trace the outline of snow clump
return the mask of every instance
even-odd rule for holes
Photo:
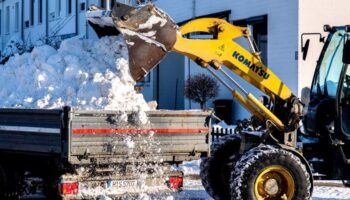
[[[104,37],[99,40],[90,40],[68,39],[63,42],[58,50],[46,45],[34,48],[32,52],[13,56],[9,60],[6,64],[0,66],[0,83],[2,86],[0,89],[0,95],[2,99],[0,102],[0,107],[9,108],[29,108],[52,109],[62,108],[64,106],[69,106],[83,110],[108,110],[129,111],[139,113],[139,118],[141,122],[145,122],[147,118],[145,113],[149,108],[142,95],[137,93],[134,89],[135,82],[132,78],[129,71],[127,47],[121,36],[112,36],[110,37]]]

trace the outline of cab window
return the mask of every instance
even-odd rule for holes
[[[318,75],[313,85],[312,90],[312,94],[318,94],[323,96],[327,96],[334,97],[336,96],[339,80],[343,65],[342,60],[342,55],[344,44],[344,38],[345,31],[336,31],[331,38],[321,62],[319,70]]]

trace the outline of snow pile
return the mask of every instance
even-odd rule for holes
[[[181,171],[183,172],[185,176],[190,175],[199,175],[200,171],[200,164],[202,160],[201,159],[197,160],[189,161],[185,161],[176,169]]]
[[[4,97],[0,103],[0,107],[29,108],[45,108],[49,109],[60,108],[67,105],[80,109],[88,110],[95,109],[126,111],[146,111],[149,109],[142,95],[135,92],[134,87],[135,83],[129,72],[128,59],[128,53],[122,37],[105,37],[99,40],[88,40],[70,39],[63,41],[58,50],[46,45],[34,48],[32,52],[14,56],[4,65],[0,65],[0,84],[6,87],[1,87],[0,92],[0,96]],[[145,120],[145,115],[142,115],[140,119]]]

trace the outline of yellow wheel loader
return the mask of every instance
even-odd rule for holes
[[[93,5],[87,15],[89,22],[99,36],[122,34],[126,42],[129,52],[130,72],[135,81],[140,81],[149,72],[171,51],[187,56],[204,69],[209,71],[226,87],[232,92],[232,96],[253,115],[254,124],[258,124],[254,131],[241,129],[234,135],[227,136],[220,145],[215,148],[209,158],[204,159],[201,165],[201,176],[203,185],[208,193],[215,199],[255,199],[259,200],[268,199],[311,199],[313,187],[313,176],[320,168],[325,177],[332,179],[348,180],[350,175],[349,164],[350,142],[350,68],[348,68],[350,53],[349,33],[345,27],[327,27],[329,34],[321,54],[316,70],[311,93],[311,101],[308,107],[308,114],[303,117],[303,107],[301,102],[283,82],[263,63],[259,52],[248,28],[235,26],[222,19],[209,18],[195,19],[180,27],[165,13],[152,4],[148,4],[138,7],[117,3],[111,11],[103,10]],[[269,107],[266,103],[260,101],[238,84],[239,83],[230,75],[234,73],[263,92],[269,97]],[[189,35],[199,33],[209,35],[209,39],[190,39]],[[301,118],[305,122],[304,133],[300,131]],[[310,40],[302,47],[305,57]],[[306,146],[297,145],[299,140],[309,141]],[[247,43],[247,49],[240,43],[242,39]],[[316,165],[309,160],[316,160],[323,161]]]

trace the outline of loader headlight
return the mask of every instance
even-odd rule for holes
[[[330,25],[326,24],[326,26],[325,24],[323,28],[325,32],[331,32],[332,28]]]
[[[348,32],[350,32],[350,25],[346,25],[345,27],[345,31]]]

